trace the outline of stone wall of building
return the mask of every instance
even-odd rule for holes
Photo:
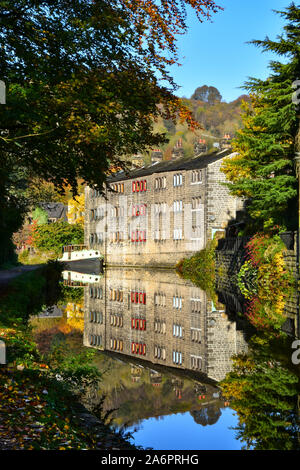
[[[108,265],[147,266],[166,266],[173,267],[183,258],[188,257],[204,248],[207,242],[216,231],[224,230],[229,220],[234,218],[239,205],[234,198],[230,196],[227,188],[221,184],[226,176],[220,171],[222,156],[216,161],[207,165],[203,164],[201,169],[181,169],[149,174],[140,178],[119,179],[117,184],[111,183],[112,188],[116,187],[118,191],[106,191],[106,199],[98,195],[94,196],[94,191],[87,187],[86,195],[85,243],[91,248],[96,248],[102,252]],[[146,190],[138,191],[131,190],[137,181],[146,185]],[[135,232],[142,238],[139,242],[135,241]],[[95,221],[94,217],[95,211],[99,211],[100,215]],[[101,244],[96,235],[101,233]],[[134,213],[137,207],[140,214]]]
[[[208,370],[207,372],[210,377],[217,381],[223,380],[227,373],[231,371],[232,367],[232,356],[245,352],[247,352],[247,344],[243,332],[237,329],[237,325],[235,321],[230,321],[225,312],[225,306],[223,311],[219,310],[211,311],[207,317],[207,358]]]
[[[215,307],[204,291],[180,277],[173,270],[161,270],[115,268],[107,270],[100,282],[85,288],[85,318],[84,345],[119,353],[155,364],[202,373],[214,380],[221,380],[232,368],[231,355],[241,349],[242,339],[237,335],[235,324],[227,318],[221,305]],[[146,321],[143,330],[132,327],[132,320]],[[142,354],[132,351],[132,344],[142,344],[145,348]],[[101,322],[91,321],[94,312],[101,312]],[[102,338],[97,345],[90,344],[92,335]],[[133,301],[136,294],[141,295],[138,302]],[[245,341],[242,347],[247,347]]]
[[[214,234],[218,231],[224,231],[229,221],[235,219],[237,211],[241,210],[243,207],[243,200],[230,195],[228,189],[224,184],[227,181],[226,176],[221,170],[223,163],[223,159],[221,159],[207,166],[207,179],[206,192],[207,210],[206,217],[207,219],[206,224],[207,238],[212,239]]]

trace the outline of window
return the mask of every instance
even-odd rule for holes
[[[154,324],[154,329],[155,333],[159,333],[164,334],[166,333],[166,321],[164,320],[159,319],[155,319]]]
[[[146,329],[146,320],[142,318],[131,317],[131,329],[139,330],[141,331],[145,331]]]
[[[166,306],[166,295],[162,293],[155,293],[154,296],[154,305],[157,306]]]
[[[124,183],[120,183],[116,184],[111,184],[111,186],[110,186],[113,191],[119,193],[124,193]]]
[[[178,324],[173,324],[173,335],[174,337],[183,338],[184,334],[184,330],[182,326]]]
[[[173,211],[176,212],[182,212],[183,208],[183,204],[182,200],[177,200],[173,202]]]
[[[192,211],[196,210],[200,210],[201,206],[201,197],[193,197],[192,200]]]
[[[202,370],[202,357],[193,355],[191,355],[191,368],[197,370]]]
[[[146,242],[146,231],[144,231],[136,230],[131,233],[131,241],[134,242]]]
[[[123,291],[119,289],[112,289],[112,287],[109,291],[109,299],[110,301],[114,301],[123,302]]]
[[[141,304],[146,304],[146,293],[144,292],[140,292],[132,291],[131,294],[131,301],[132,303]]]
[[[101,335],[97,335],[91,334],[89,338],[90,345],[93,346],[102,346],[102,337]]]
[[[201,343],[201,329],[199,328],[191,328],[191,340],[194,342]]]
[[[133,354],[146,355],[146,344],[144,343],[132,342],[131,345],[131,351]]]
[[[110,325],[116,327],[123,327],[123,315],[121,314],[114,314],[114,313],[110,315]]]
[[[191,176],[191,184],[197,184],[202,183],[202,170],[193,170]]]
[[[157,177],[159,178],[155,178],[154,185],[155,190],[159,190],[166,189],[167,185],[166,181],[166,177]]]
[[[175,187],[182,186],[183,182],[183,177],[181,173],[179,174],[174,174],[173,177],[173,186]]]
[[[176,240],[182,240],[183,238],[183,236],[182,229],[174,229],[173,232],[173,239]]]
[[[146,215],[146,209],[147,205],[145,204],[141,204],[137,205],[133,205],[132,208],[132,215],[133,217],[142,216]]]
[[[123,341],[122,339],[112,338],[110,340],[110,349],[118,351],[123,351]]]
[[[166,360],[166,348],[161,346],[155,345],[154,348],[154,357],[158,359]]]
[[[173,308],[180,309],[182,309],[183,300],[181,296],[175,295],[173,297]]]
[[[138,181],[133,181],[132,184],[132,192],[142,192],[147,191],[147,181],[145,180],[142,180]]]
[[[178,365],[182,365],[183,361],[183,357],[181,352],[173,350],[173,363]]]
[[[191,312],[194,313],[200,313],[201,311],[201,300],[199,299],[191,299]]]

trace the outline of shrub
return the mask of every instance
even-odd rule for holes
[[[34,235],[34,243],[35,247],[42,251],[48,252],[53,251],[58,256],[62,253],[62,246],[72,244],[82,244],[84,240],[84,231],[82,226],[78,224],[69,224],[64,221],[60,221],[50,224],[44,224],[36,227]]]
[[[194,283],[204,290],[209,293],[213,300],[216,296],[215,291],[215,251],[217,244],[217,240],[215,239],[207,243],[206,248],[197,253],[191,257],[183,260],[179,262],[177,266],[177,270],[184,278],[189,279]]]
[[[278,235],[273,236],[266,234],[258,234],[252,237],[246,246],[248,260],[243,265],[238,275],[238,285],[241,292],[248,301],[246,311],[246,315],[252,325],[259,329],[271,329],[276,330],[280,329],[285,320],[283,312],[284,310],[285,300],[291,291],[293,284],[293,279],[290,273],[286,270],[282,253],[285,247],[283,243]]]

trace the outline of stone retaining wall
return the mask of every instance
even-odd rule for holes
[[[216,288],[218,292],[226,292],[240,301],[242,297],[236,282],[236,277],[243,264],[246,260],[246,253],[244,247],[246,243],[245,239],[243,244],[237,244],[235,249],[216,250]],[[293,294],[287,299],[284,312],[287,317],[286,328],[286,332],[297,332],[299,329],[299,302],[297,289]],[[297,242],[295,237],[294,250],[286,250],[283,255],[286,266],[295,279],[299,279],[299,271],[297,257]]]

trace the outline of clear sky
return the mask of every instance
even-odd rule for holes
[[[201,24],[196,18],[194,13],[189,11],[188,20],[189,30],[186,35],[180,37],[178,43],[182,66],[180,67],[173,66],[170,71],[177,84],[182,87],[175,94],[189,98],[198,86],[206,85],[218,88],[225,102],[232,101],[246,91],[239,89],[250,76],[263,79],[269,75],[268,64],[270,60],[277,57],[272,54],[263,52],[258,47],[245,43],[254,39],[263,39],[268,35],[271,39],[275,39],[277,35],[282,33],[285,22],[281,16],[277,14],[272,10],[283,10],[292,2],[288,0],[216,0],[216,3],[225,9],[212,16],[212,23],[207,21]]]
[[[145,448],[150,446],[155,450],[240,450],[242,447],[242,443],[236,439],[236,432],[234,429],[238,424],[238,419],[235,412],[229,408],[225,408],[216,423],[204,426],[200,424],[197,424],[189,412],[173,414],[156,418],[151,418],[143,420],[138,427],[137,431],[133,433],[133,441],[136,445],[140,445]],[[131,428],[126,429],[126,432],[133,432],[135,425]]]

